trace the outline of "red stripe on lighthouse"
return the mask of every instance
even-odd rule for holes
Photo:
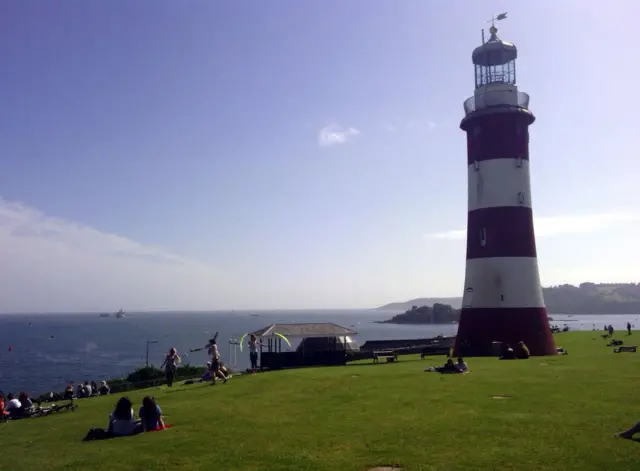
[[[500,112],[478,116],[473,119],[467,118],[461,126],[467,133],[467,147],[468,165],[486,160],[508,158],[529,160],[529,136],[528,127],[534,119],[531,113],[524,110],[516,112]]]
[[[467,259],[494,257],[536,257],[536,248],[532,212],[531,208],[516,206],[508,206],[504,207],[493,207],[474,210],[468,213],[467,234]]]
[[[499,341],[515,347],[519,341],[523,341],[533,355],[556,355],[556,348],[549,325],[546,307],[533,307],[531,308],[462,308],[461,317],[456,339],[455,351],[457,355],[492,356],[498,356],[499,352],[493,351],[492,341]]]

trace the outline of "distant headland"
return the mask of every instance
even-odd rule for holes
[[[584,314],[588,315],[629,314],[640,314],[640,283],[598,283],[586,282],[576,286],[567,284],[543,288],[544,299],[549,314]],[[459,317],[459,311],[462,301],[460,297],[450,298],[418,298],[403,302],[394,302],[375,309],[382,311],[406,311],[385,322],[396,323],[443,323],[456,322]],[[443,321],[431,321],[430,319],[440,319]]]
[[[431,306],[424,305],[420,306],[414,305],[404,313],[396,315],[388,320],[377,322],[383,324],[449,324],[458,322],[460,317],[460,310],[453,308],[452,305],[436,303]]]

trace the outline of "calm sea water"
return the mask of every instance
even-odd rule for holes
[[[149,345],[150,363],[159,365],[169,347],[176,347],[183,356],[183,362],[201,365],[207,360],[204,352],[185,354],[189,349],[204,346],[212,334],[219,331],[218,344],[225,363],[240,368],[248,367],[248,353],[237,350],[235,357],[228,343],[231,338],[237,339],[246,333],[274,323],[307,322],[334,322],[357,331],[356,341],[361,344],[368,340],[434,337],[439,334],[455,335],[457,325],[394,325],[373,323],[388,318],[395,313],[375,311],[343,311],[268,311],[223,313],[134,313],[118,320],[114,317],[102,318],[95,314],[0,315],[0,364],[0,389],[6,392],[24,390],[34,394],[52,390],[60,391],[68,381],[100,380],[124,376],[145,363],[147,341],[158,341]],[[569,324],[572,329],[591,330],[595,326],[599,330],[609,323],[622,330],[628,321],[640,325],[640,316],[569,316],[553,315],[555,324]],[[297,344],[291,338],[294,349]]]

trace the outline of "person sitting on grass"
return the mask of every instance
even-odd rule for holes
[[[500,357],[501,360],[511,360],[516,359],[516,356],[514,351],[512,347],[508,344],[504,344],[503,347],[502,353]]]
[[[118,401],[113,412],[110,415],[109,420],[108,433],[114,436],[123,436],[132,435],[141,431],[141,424],[134,419],[134,412],[131,401],[126,397],[121,397]]]
[[[11,416],[15,416],[19,415],[22,408],[21,402],[10,392],[7,397],[7,401],[4,407],[4,411],[8,413]]]
[[[211,362],[206,362],[205,367],[205,372],[202,377],[200,381],[203,382],[207,382],[213,380],[213,373],[211,365]]]
[[[530,352],[528,348],[524,343],[523,341],[520,341],[517,346],[515,354],[517,359],[529,359],[530,357]]]
[[[616,436],[622,438],[629,439],[633,439],[634,434],[640,433],[640,422],[639,422],[634,425],[634,426],[627,430],[623,432],[618,433]]]
[[[434,368],[434,370],[440,373],[457,373],[459,372],[452,358],[450,357],[449,357],[446,363],[442,366]]]
[[[468,372],[468,366],[467,364],[462,357],[459,357],[456,364],[456,368],[459,373],[464,373]]]
[[[64,395],[64,399],[70,400],[73,399],[74,395],[74,391],[75,391],[73,382],[70,382],[65,389]]]
[[[102,381],[100,386],[98,390],[100,395],[106,395],[110,394],[110,389],[106,381]]]
[[[157,404],[153,396],[147,396],[143,398],[142,406],[139,411],[139,416],[141,420],[142,431],[145,432],[150,431],[161,430],[165,428],[165,425],[162,418],[162,410]]]
[[[29,396],[26,392],[21,392],[19,396],[19,402],[21,403],[21,407],[24,413],[28,414],[32,411],[34,406],[33,402]]]
[[[4,392],[3,394],[0,390],[0,418],[4,418],[4,417],[8,416],[8,412],[5,409],[5,399]]]

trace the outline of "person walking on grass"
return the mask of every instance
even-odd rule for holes
[[[178,365],[181,361],[180,357],[177,353],[176,349],[172,347],[169,351],[165,358],[162,364],[160,369],[165,368],[165,375],[167,382],[168,387],[172,387],[175,376],[177,371]]]
[[[632,332],[631,331],[632,326],[631,326],[630,322],[627,322],[627,327],[628,335],[631,335]]]
[[[258,341],[256,335],[252,333],[250,336],[248,344],[249,348],[249,353],[252,373],[254,376],[257,372],[258,354],[258,346],[262,347],[264,345]]]

